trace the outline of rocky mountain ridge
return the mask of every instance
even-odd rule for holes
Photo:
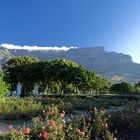
[[[117,77],[119,79],[124,80],[135,81],[139,81],[140,79],[140,64],[137,64],[133,62],[131,56],[122,54],[123,53],[109,52],[105,51],[104,48],[105,47],[90,47],[73,49],[65,50],[32,50],[12,49],[7,49],[1,46],[0,47],[0,57],[1,63],[4,63],[9,59],[13,57],[24,56],[29,56],[38,57],[43,59],[47,59],[64,58],[71,60],[80,64],[91,70],[93,70],[97,73],[108,77],[111,78]]]

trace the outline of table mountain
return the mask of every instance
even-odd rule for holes
[[[47,59],[64,58],[77,62],[77,63],[82,65],[91,70],[93,70],[97,73],[101,75],[103,75],[115,80],[115,78],[120,80],[124,80],[126,79],[130,81],[139,81],[140,79],[140,64],[134,63],[132,60],[131,56],[122,54],[123,53],[109,52],[105,51],[104,48],[105,47],[89,47],[73,49],[65,50],[32,50],[12,49],[7,49],[1,46],[0,49],[0,57],[1,63],[5,63],[8,60],[13,57],[23,56],[27,56],[38,57],[43,59]]]

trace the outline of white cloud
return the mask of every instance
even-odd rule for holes
[[[71,46],[73,47],[68,47],[64,46],[60,47],[55,46],[53,47],[49,47],[45,46],[47,47],[33,46],[19,46],[11,44],[1,44],[0,46],[8,49],[12,49],[25,50],[30,50],[28,51],[37,50],[47,50],[45,51],[51,50],[55,50],[60,51],[58,50],[68,51],[70,49],[75,49],[78,47],[75,47]]]

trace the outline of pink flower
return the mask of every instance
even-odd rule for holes
[[[80,133],[80,129],[77,129],[77,132]]]
[[[65,112],[64,110],[61,114],[61,117],[65,117]]]
[[[111,118],[113,116],[109,115],[108,118]]]
[[[63,118],[62,123],[66,124],[65,123],[65,120]]]
[[[42,137],[42,133],[38,134],[41,136],[39,137]]]
[[[80,130],[79,134],[82,138],[85,134],[85,132],[81,131]]]
[[[79,136],[83,137],[85,134],[85,132],[84,132],[79,129],[77,129],[77,131],[79,134]]]
[[[11,125],[8,126],[9,129],[13,129],[13,126]]]
[[[56,124],[56,122],[55,121],[51,121],[50,124],[51,126],[55,126]]]
[[[43,131],[43,136],[46,140],[47,139],[49,134],[46,130],[44,133]]]
[[[28,126],[25,130],[25,134],[29,134],[30,132],[30,128]]]

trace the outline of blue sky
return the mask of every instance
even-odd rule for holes
[[[70,46],[83,47],[104,46],[107,51],[113,51],[120,52],[131,55],[134,61],[140,63],[140,58],[139,54],[140,48],[140,0],[0,0],[0,44],[5,43],[9,43],[17,45],[27,45],[50,46]]]

